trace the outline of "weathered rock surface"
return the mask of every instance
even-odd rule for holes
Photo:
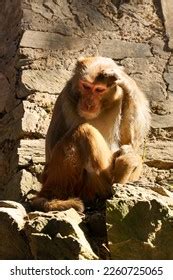
[[[113,259],[173,259],[173,240],[171,236],[173,235],[173,194],[169,192],[161,192],[161,190],[155,186],[155,192],[148,188],[131,185],[127,185],[123,187],[121,185],[117,185],[114,190],[115,191],[113,199],[107,202],[107,224],[109,245],[112,258]],[[160,196],[159,192],[164,194]]]
[[[10,90],[10,86],[8,81],[4,74],[0,72],[0,82],[1,86],[0,97],[0,112],[2,112],[6,111],[6,103],[8,102]]]
[[[19,201],[31,198],[36,191],[40,189],[39,177],[42,171],[44,163],[44,140],[55,100],[69,78],[78,56],[101,55],[110,56],[120,64],[124,66],[126,71],[135,79],[150,101],[152,114],[151,134],[147,142],[146,164],[144,167],[143,182],[159,183],[160,187],[164,185],[167,189],[172,190],[173,177],[172,160],[173,114],[173,69],[172,42],[171,0],[161,1],[166,32],[163,27],[163,20],[159,1],[145,0],[115,1],[75,0],[54,1],[18,0],[8,0],[0,2],[0,82],[1,86],[0,97],[0,197]],[[132,242],[137,255],[137,249],[142,247],[149,259],[152,254],[156,254],[147,242],[142,243],[137,240],[127,240],[125,245],[131,247]],[[101,229],[96,229],[100,213],[92,218],[94,222],[89,222],[92,236]],[[38,249],[37,245],[41,246],[40,235],[44,235],[41,231],[36,233],[36,237],[32,237],[34,246]],[[52,244],[56,248],[57,237],[55,243],[47,235],[42,237],[48,244]],[[24,30],[20,46],[20,56],[18,51],[21,35],[21,28],[20,23],[23,9],[22,26]],[[157,243],[160,249],[164,243],[164,237],[158,237]],[[165,223],[165,231],[170,231],[171,223]],[[168,35],[168,44],[163,40]],[[75,240],[74,247],[78,248]],[[36,249],[36,254],[40,257]],[[171,253],[167,253],[169,258]]]
[[[24,169],[22,169],[15,174],[8,183],[5,188],[4,193],[3,195],[5,199],[11,199],[9,200],[19,201],[23,200],[24,201],[28,198],[29,200],[32,196],[32,194],[34,194],[40,190],[41,189],[41,185],[35,176],[34,176],[29,172]]]
[[[173,25],[172,18],[173,2],[170,0],[161,0],[163,14],[164,16],[166,32],[168,37],[169,42],[169,46],[172,50],[173,48]]]
[[[0,246],[0,259],[74,259],[99,259],[92,250],[90,245],[87,240],[84,233],[80,227],[82,220],[78,213],[73,209],[61,212],[53,212],[47,213],[35,212],[27,214],[23,206],[17,202],[5,200],[0,202],[0,217],[1,219],[0,236],[1,241]]]
[[[30,137],[33,136],[36,138],[41,137],[39,138],[45,137],[47,132],[48,126],[50,122],[50,117],[44,109],[40,107],[35,104],[28,101],[23,101],[24,111],[24,116],[23,116],[21,125],[22,127],[22,133],[26,136]]]
[[[151,122],[151,126],[154,128],[172,128],[173,116],[173,114],[167,115],[162,115],[164,116],[153,114],[152,117],[153,117]],[[172,106],[172,104],[169,105]]]
[[[25,210],[23,206],[21,204],[11,201],[0,201],[0,217],[1,221],[0,232],[0,259],[28,259],[32,258],[30,251],[30,249],[27,243],[26,237],[23,229],[24,229],[25,220],[24,220],[27,215]]]
[[[114,59],[122,59],[134,57],[137,58],[145,58],[150,57],[152,56],[149,45],[147,44],[131,42],[122,41],[120,40],[103,40],[99,47],[99,52],[102,56],[106,56],[110,57]]]
[[[29,219],[25,226],[25,230],[28,236],[32,253],[35,259],[96,259],[98,258],[93,252],[88,242],[85,237],[84,233],[80,227],[80,223],[83,221],[74,209],[69,210],[55,213],[55,212],[46,214],[39,212],[29,213]]]
[[[11,167],[10,158],[13,153],[14,145],[15,147],[13,140],[17,138],[16,134],[17,136],[20,127],[21,117],[19,123],[15,118],[13,114],[15,109],[19,105],[19,101],[15,97],[15,93],[17,81],[17,76],[16,61],[18,58],[18,52],[17,52],[20,40],[21,34],[21,25],[20,25],[22,14],[21,5],[20,0],[16,0],[12,1],[9,0],[5,1],[1,1],[0,6],[0,83],[1,87],[0,94],[0,197],[4,187],[10,178],[11,174]],[[15,135],[13,131],[15,125]]]
[[[62,35],[55,33],[44,32],[27,30],[24,34],[21,41],[21,47],[35,48],[38,49],[57,50],[61,49],[65,50],[72,50],[75,48],[79,51],[89,44],[90,44],[90,40],[85,39],[77,37],[75,38],[74,36],[68,37],[67,38]]]
[[[133,185],[127,184],[126,186],[118,185],[114,186],[114,193],[113,198],[107,201],[107,211],[106,215],[107,229],[107,235],[106,230],[105,218],[98,213],[90,212],[81,217],[73,208],[62,212],[55,211],[47,213],[39,212],[31,212],[27,214],[25,210],[21,204],[11,201],[0,201],[0,213],[1,221],[0,236],[3,241],[0,245],[0,259],[7,259],[96,259],[100,258],[123,259],[173,259],[173,241],[172,237],[173,231],[173,193],[164,188],[155,184],[145,185],[137,183],[139,185]]]
[[[70,75],[68,71],[62,70],[56,71],[55,69],[53,70],[44,70],[46,71],[40,70],[24,70],[22,74],[22,82],[28,90],[30,90],[33,92],[39,92],[53,94],[57,94],[61,92],[64,86],[66,81],[69,79]]]
[[[154,166],[163,169],[169,169],[173,168],[173,142],[171,141],[155,141],[147,144],[146,151],[146,161],[145,159],[146,164],[150,166]]]
[[[43,139],[26,139],[20,141],[20,146],[18,149],[18,153],[19,157],[18,162],[20,167],[27,167],[32,164],[44,164],[45,160],[45,140]]]

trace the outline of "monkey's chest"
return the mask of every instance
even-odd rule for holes
[[[92,125],[101,133],[109,147],[113,152],[117,150],[118,150],[119,144],[118,146],[119,140],[119,127],[118,123],[119,123],[118,119],[115,118],[111,119],[103,118],[105,119],[99,120],[100,119],[92,120],[89,123]]]

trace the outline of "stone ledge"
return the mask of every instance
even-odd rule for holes
[[[77,49],[75,50],[80,50],[90,44],[90,40],[82,38],[71,36],[65,37],[62,35],[55,33],[36,31],[26,30],[28,31],[25,31],[21,40],[20,46],[22,47],[33,48],[51,50],[57,50],[61,49],[72,50]]]
[[[168,44],[169,48],[173,50],[173,13],[172,15],[173,9],[173,1],[171,0],[161,0],[162,10],[164,18],[164,22],[166,30],[167,35],[169,40]]]
[[[172,141],[164,141],[158,140],[147,144],[146,163],[149,166],[157,167],[158,168],[169,169],[173,168],[173,145]]]
[[[151,57],[152,55],[150,50],[150,46],[148,44],[142,43],[129,42],[115,39],[116,40],[102,40],[102,41],[99,47],[99,51],[100,55],[105,56],[107,56],[116,59],[123,59],[128,57],[142,58]]]
[[[163,115],[152,114],[152,118],[151,127],[155,129],[160,128],[158,129],[163,128],[172,128],[173,126],[173,114]]]
[[[150,189],[150,187],[142,185],[140,186],[128,184],[124,186],[118,184],[114,186],[114,194],[113,199],[107,201],[107,217],[108,239],[110,243],[110,251],[112,259],[146,260],[155,259],[173,259],[172,248],[173,243],[172,240],[172,228],[173,224],[172,213],[173,198],[172,193],[164,193],[160,194],[160,188],[155,187],[154,191]]]

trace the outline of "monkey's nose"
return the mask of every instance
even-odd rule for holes
[[[94,107],[94,103],[93,100],[89,99],[87,103],[88,107],[89,108],[93,108]]]

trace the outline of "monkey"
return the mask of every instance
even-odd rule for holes
[[[112,193],[112,183],[119,183],[124,184],[130,181],[134,181],[138,180],[142,170],[142,160],[138,152],[138,150],[149,130],[150,124],[150,112],[148,100],[144,94],[139,88],[134,80],[118,65],[110,58],[98,56],[94,57],[83,57],[79,58],[74,69],[74,73],[58,97],[54,108],[52,117],[46,137],[46,162],[43,175],[42,189],[32,201],[33,207],[41,211],[64,210],[68,209],[72,207],[79,212],[83,212],[85,203],[92,202],[95,198],[105,199],[110,197]]]

